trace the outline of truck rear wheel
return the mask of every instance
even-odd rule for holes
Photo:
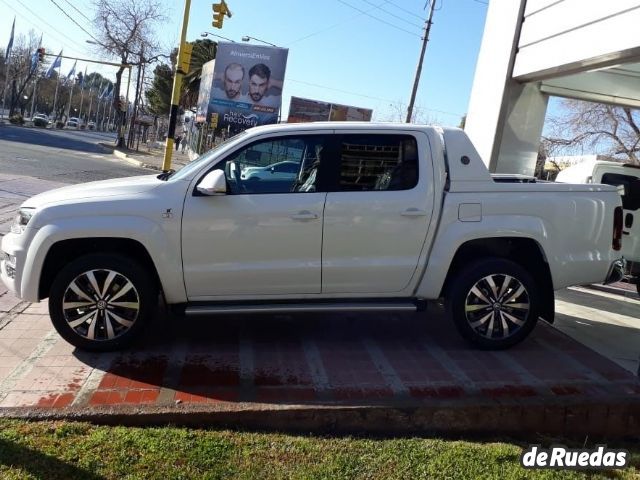
[[[142,331],[154,307],[156,300],[156,288],[147,271],[132,259],[116,254],[92,254],[81,257],[65,266],[54,279],[49,296],[49,311],[54,326],[60,335],[67,341],[80,349],[92,351],[110,351],[120,349],[130,344]]]
[[[488,258],[472,263],[465,268],[452,280],[446,299],[447,309],[461,335],[468,341],[481,349],[502,349],[510,347],[525,339],[532,330],[537,322],[541,309],[541,295],[534,279],[523,267],[512,261],[499,258]]]

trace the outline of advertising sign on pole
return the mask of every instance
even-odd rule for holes
[[[289,110],[288,123],[295,123],[321,121],[371,121],[373,111],[369,109],[343,105],[320,101],[296,97],[292,97]]]
[[[204,67],[199,95],[197,121],[210,121],[213,113],[218,115],[217,127],[228,128],[231,134],[251,127],[278,122],[281,107],[282,91],[288,53],[288,49],[256,45],[222,42],[218,44],[212,79],[205,79]]]

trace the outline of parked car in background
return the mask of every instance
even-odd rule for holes
[[[88,121],[87,128],[90,130],[95,130],[96,126],[95,122],[91,121],[89,123]]]
[[[68,129],[72,129],[76,130],[79,128],[79,124],[77,120],[71,119],[69,119],[66,123],[65,128]]]
[[[39,114],[34,115],[33,119],[32,120],[34,126],[39,127],[47,127],[49,123],[49,119],[47,115],[39,113]]]
[[[255,179],[256,180],[271,180],[275,181],[280,180],[288,180],[295,179],[298,174],[300,167],[299,163],[291,161],[283,161],[260,167],[246,167],[241,170],[241,178],[245,180]]]
[[[565,185],[514,175],[492,176],[465,133],[458,129],[406,124],[330,122],[322,123],[269,125],[246,130],[177,171],[69,186],[37,195],[23,203],[9,233],[1,239],[0,276],[14,296],[33,302],[49,297],[49,312],[54,326],[64,339],[82,349],[104,351],[120,348],[138,337],[153,316],[160,292],[175,315],[210,316],[223,313],[362,312],[423,311],[427,302],[444,299],[451,319],[464,338],[480,348],[507,348],[525,339],[539,320],[554,321],[554,290],[577,284],[618,281],[622,276],[620,256],[622,209],[617,187],[606,185]],[[274,166],[284,161],[297,164],[297,176],[275,182],[242,178],[241,171],[256,165]]]
[[[623,214],[622,248],[621,253],[627,261],[625,274],[629,282],[634,283],[640,295],[640,166],[609,161],[595,160],[589,160],[567,168],[561,171],[556,178],[556,182],[571,183],[582,183],[605,184],[618,186],[622,196]]]

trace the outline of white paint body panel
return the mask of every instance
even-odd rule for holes
[[[326,193],[298,193],[290,194],[232,195],[207,197],[187,195],[184,206],[182,243],[185,285],[190,300],[205,300],[224,295],[263,295],[278,294],[321,293],[321,281],[322,218]],[[296,220],[291,216],[303,211],[315,215],[316,219]]]
[[[327,194],[325,213],[322,256],[323,293],[345,293],[358,294],[367,293],[406,294],[420,257],[431,222],[434,198],[433,165],[428,139],[424,132],[406,130],[416,139],[419,153],[419,182],[413,189],[398,191],[333,192]],[[344,130],[342,134],[370,134],[370,130]],[[379,134],[393,134],[393,130],[379,130]]]
[[[563,170],[558,175],[556,182],[588,183],[601,184],[603,177],[606,173],[613,173],[640,178],[640,169],[636,168],[625,167],[621,164],[615,162],[595,160],[581,163]],[[640,263],[640,210],[623,210],[623,218],[632,217],[632,226],[623,228],[622,245],[621,255],[627,260]]]
[[[24,202],[36,211],[24,233],[4,235],[1,250],[16,257],[16,278],[8,278],[3,258],[1,277],[14,294],[29,301],[37,301],[42,264],[52,245],[62,240],[101,237],[131,238],[145,247],[152,258],[168,303],[181,303],[191,300],[323,299],[357,297],[438,298],[455,252],[468,240],[509,236],[534,239],[548,261],[555,289],[575,284],[604,281],[610,264],[620,256],[611,249],[613,210],[621,201],[614,186],[584,185],[495,183],[463,131],[411,125],[334,122],[330,123],[281,125],[255,128],[185,168],[167,182],[151,176],[85,184],[45,193]],[[325,134],[354,132],[411,134],[419,140],[419,181],[416,189],[404,191],[304,193],[194,197],[196,182],[229,153],[257,139],[312,132]],[[424,216],[404,217],[400,214],[411,207],[424,212]],[[316,214],[318,218],[292,219],[301,210]],[[461,205],[473,205],[472,215],[460,217]]]

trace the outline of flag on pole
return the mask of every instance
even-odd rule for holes
[[[40,40],[38,44],[38,49],[32,54],[31,59],[31,64],[30,73],[33,74],[36,70],[38,66],[39,58],[39,49],[41,48],[42,44],[42,33],[41,36]]]
[[[105,97],[108,93],[109,88],[109,84],[107,84],[102,91],[102,92],[99,97],[100,100],[104,99]]]
[[[14,39],[15,23],[15,15],[14,18],[10,38],[5,54],[5,63],[7,63],[7,61],[10,55],[12,48]]]
[[[84,89],[84,85],[86,80],[87,70],[87,66],[85,66],[85,70],[84,73],[80,79],[79,84],[80,82],[81,89]]]
[[[71,70],[67,76],[67,79],[69,79],[73,77],[74,76],[77,62],[77,60],[76,60]]]
[[[60,67],[61,65],[61,59],[62,49],[59,54],[54,61],[50,66],[47,71],[45,75],[46,78],[50,78],[52,76],[53,72],[55,69]]]

